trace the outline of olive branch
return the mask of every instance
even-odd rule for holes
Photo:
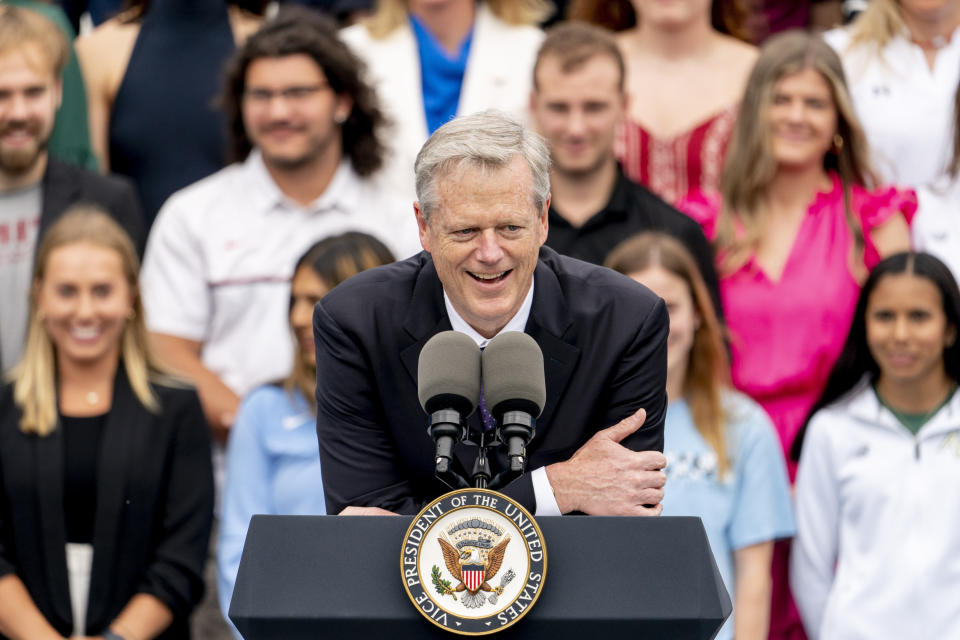
[[[439,567],[433,564],[431,578],[432,576],[432,581],[439,595],[451,595],[456,602],[457,598],[452,588],[450,581],[442,578]]]

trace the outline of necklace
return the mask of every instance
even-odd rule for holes
[[[923,40],[916,38],[911,38],[911,42],[912,42],[924,50],[932,50],[936,51],[945,47],[950,43],[950,36],[936,35],[927,40]]]

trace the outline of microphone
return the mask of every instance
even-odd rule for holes
[[[481,366],[480,351],[475,342],[465,334],[453,331],[446,331],[434,335],[424,346],[418,359],[418,396],[421,406],[429,416],[428,433],[436,442],[435,474],[453,488],[466,484],[450,471],[453,447],[466,436],[466,420],[476,407],[480,396],[480,380]]]
[[[482,376],[484,384],[483,392],[485,404],[499,424],[500,440],[507,442],[511,476],[518,476],[523,473],[526,462],[525,448],[535,433],[535,420],[541,413],[546,400],[543,355],[535,340],[524,332],[505,332],[492,339],[482,352]]]

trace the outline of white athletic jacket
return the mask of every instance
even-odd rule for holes
[[[956,394],[914,437],[880,402],[866,379],[839,401],[814,415],[805,438],[796,484],[797,534],[792,547],[790,584],[810,640],[858,639],[873,640],[916,638],[936,640],[960,639],[960,392]]]

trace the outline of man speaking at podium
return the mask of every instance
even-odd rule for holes
[[[537,342],[543,354],[547,398],[527,451],[527,472],[500,490],[538,516],[575,512],[602,515],[659,515],[664,482],[663,430],[667,399],[665,391],[668,317],[663,301],[639,284],[609,270],[561,256],[542,246],[548,234],[549,152],[538,136],[499,112],[489,111],[458,118],[439,128],[421,149],[415,165],[418,202],[414,205],[423,252],[407,260],[359,274],[326,295],[315,307],[314,330],[317,354],[317,426],[328,513],[412,513],[450,489],[434,477],[434,447],[417,394],[417,359],[428,338],[453,328],[473,338],[481,347],[502,331],[524,331]],[[462,443],[455,448],[456,464],[470,470],[477,450]],[[506,456],[494,455],[490,461],[494,474],[506,465]],[[472,429],[483,429],[477,410],[469,420]]]

